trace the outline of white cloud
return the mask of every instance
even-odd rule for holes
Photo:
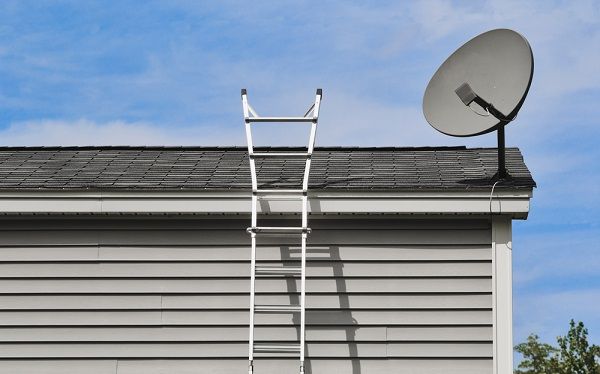
[[[485,22],[489,19],[489,15],[487,11],[488,5],[473,7],[458,6],[450,0],[429,0],[425,1],[415,2],[411,12],[411,17],[419,25],[424,36],[424,41],[429,43],[437,41],[459,30],[463,30],[470,29]]]
[[[44,120],[16,122],[0,130],[1,144],[14,146],[25,145],[186,145],[245,145],[246,139],[240,111],[238,120],[227,126],[217,126],[200,123],[195,126],[169,126],[143,122],[129,122],[122,120],[99,122],[87,119],[69,120]],[[327,98],[321,114],[317,140],[317,145],[330,146],[408,146],[461,145],[467,142],[472,146],[478,146],[494,140],[492,136],[468,139],[448,137],[439,133],[426,123],[419,107],[407,107],[383,104],[363,96],[331,93]],[[305,145],[308,140],[308,125],[284,124],[271,125],[265,124],[252,127],[256,145]]]
[[[520,118],[518,126],[535,128],[536,140],[547,138],[548,131],[539,130],[564,109],[556,96],[599,87],[600,79],[596,62],[600,59],[600,49],[594,48],[600,41],[598,26],[598,3],[587,1],[548,4],[544,2],[492,1],[471,4],[441,0],[419,2],[394,2],[364,5],[335,2],[306,18],[310,8],[257,2],[251,9],[240,11],[238,5],[230,2],[216,13],[215,25],[225,21],[246,26],[248,13],[278,15],[274,24],[260,21],[248,31],[257,33],[256,46],[231,46],[232,50],[239,49],[241,59],[225,50],[203,48],[201,37],[190,32],[179,32],[165,48],[153,49],[146,55],[148,62],[144,69],[128,75],[73,75],[71,69],[62,67],[64,61],[53,62],[51,72],[65,70],[60,79],[68,77],[81,93],[71,101],[56,104],[70,117],[89,118],[107,124],[107,119],[140,118],[151,124],[185,126],[197,120],[206,128],[216,125],[203,118],[227,119],[228,136],[212,136],[208,139],[232,145],[231,136],[243,144],[244,138],[238,136],[239,105],[237,91],[242,86],[262,92],[268,91],[275,102],[283,91],[303,90],[317,81],[324,81],[326,96],[323,109],[323,120],[318,140],[322,144],[387,145],[494,145],[493,139],[456,139],[442,136],[431,130],[423,120],[418,104],[407,104],[406,94],[393,103],[373,95],[372,85],[377,82],[380,91],[396,92],[417,86],[409,95],[421,96],[426,82],[421,68],[418,77],[409,75],[419,62],[432,60],[423,57],[423,53],[445,54],[479,31],[500,26],[513,27],[523,32],[532,42],[538,63],[532,91],[523,111],[542,121],[527,123]],[[180,7],[191,14],[202,16],[207,9],[193,2],[184,1],[162,7]],[[273,51],[273,45],[266,44],[274,34],[279,36],[273,40],[286,44],[283,51]],[[359,67],[351,65],[355,61],[363,61],[360,73],[348,78],[347,71]],[[47,52],[34,52],[42,61],[53,56]],[[300,30],[310,29],[315,39],[306,39]],[[94,38],[86,53],[101,47]],[[311,61],[319,61],[319,68],[310,63],[305,71],[299,66]],[[180,139],[166,133],[157,139]],[[0,96],[0,104],[16,106]],[[22,68],[31,71],[36,64],[30,63]],[[372,66],[373,61],[381,58],[386,62]],[[42,79],[47,79],[49,72],[45,68]],[[555,125],[555,132],[567,131]],[[195,137],[202,145],[206,139]],[[525,135],[518,142],[525,145]],[[42,99],[34,104],[44,105]],[[287,109],[293,105],[281,104]]]
[[[479,2],[475,5],[445,0],[431,0],[408,3],[394,2],[381,6],[341,6],[343,16],[330,39],[337,41],[336,45],[357,53],[373,52],[378,53],[393,50],[406,52],[406,57],[422,49],[452,50],[458,39],[463,41],[479,32],[494,28],[509,27],[523,33],[530,40],[536,59],[536,75],[534,83],[538,88],[538,94],[545,99],[586,89],[597,89],[600,84],[600,71],[597,63],[600,58],[600,28],[600,4],[594,1],[560,2],[526,2],[514,0],[494,0]]]
[[[324,99],[321,121],[318,138],[318,143],[322,145],[350,145],[373,146],[406,146],[461,145],[465,143],[465,138],[453,138],[443,135],[428,125],[423,116],[420,106],[404,106],[399,103],[382,103],[369,97],[368,93],[346,93],[334,91]],[[486,139],[471,139],[470,144],[482,144]]]
[[[113,121],[98,123],[84,119],[72,121],[52,120],[31,121],[15,123],[0,131],[0,138],[5,145],[97,145],[204,145],[241,144],[243,134],[221,133],[214,127],[180,128],[175,129],[144,123],[130,123],[123,121]]]

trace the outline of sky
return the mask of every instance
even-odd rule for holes
[[[569,318],[584,321],[594,342],[600,345],[600,146],[600,1],[441,1],[176,1],[3,1],[0,10],[0,145],[245,145],[239,90],[247,87],[252,105],[262,115],[301,115],[314,98],[315,87],[324,88],[317,145],[400,146],[455,145],[496,147],[495,134],[469,138],[455,138],[442,135],[428,125],[421,112],[421,99],[429,79],[446,57],[467,40],[492,28],[511,28],[523,34],[531,43],[535,60],[535,72],[530,93],[516,121],[507,126],[507,146],[519,146],[538,185],[534,192],[529,220],[514,222],[513,233],[515,342],[523,341],[528,334],[536,333],[549,342],[567,330]],[[279,133],[272,136],[262,133],[259,142],[294,143],[297,133]]]

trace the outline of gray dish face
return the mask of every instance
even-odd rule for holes
[[[501,122],[494,116],[488,115],[474,104],[467,108],[454,91],[464,83],[468,83],[479,97],[484,99],[509,118],[514,117],[520,108],[528,92],[533,74],[533,55],[530,45],[524,37],[515,31],[504,29],[497,29],[482,34],[470,40],[450,56],[440,67],[429,82],[423,98],[423,110],[426,120],[437,130],[447,135],[463,137],[472,136],[494,131]]]

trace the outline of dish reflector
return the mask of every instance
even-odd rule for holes
[[[505,125],[514,118],[522,105],[530,87],[533,74],[533,56],[531,48],[527,40],[517,32],[506,29],[499,29],[486,32],[470,40],[452,54],[440,67],[429,82],[423,98],[423,112],[430,125],[444,134],[461,137],[478,135],[493,131]]]

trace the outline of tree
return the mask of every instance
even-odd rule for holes
[[[596,358],[600,356],[600,347],[595,345],[590,346],[587,339],[588,331],[582,322],[575,323],[573,319],[570,322],[570,328],[566,336],[556,338],[560,347],[560,356],[564,369],[564,374],[600,374],[600,365]]]
[[[517,370],[515,370],[515,374],[555,374],[559,373],[559,362],[557,357],[558,349],[548,344],[539,342],[539,336],[532,334],[527,338],[527,342],[519,344],[515,347],[515,350],[523,355],[523,359],[520,363]]]
[[[516,345],[515,350],[523,355],[523,359],[514,374],[600,374],[600,347],[596,345],[590,345],[588,342],[588,332],[583,323],[571,320],[569,330],[566,336],[560,336],[557,338],[558,348],[549,344],[541,343],[537,335],[533,334],[528,337],[526,342]]]

